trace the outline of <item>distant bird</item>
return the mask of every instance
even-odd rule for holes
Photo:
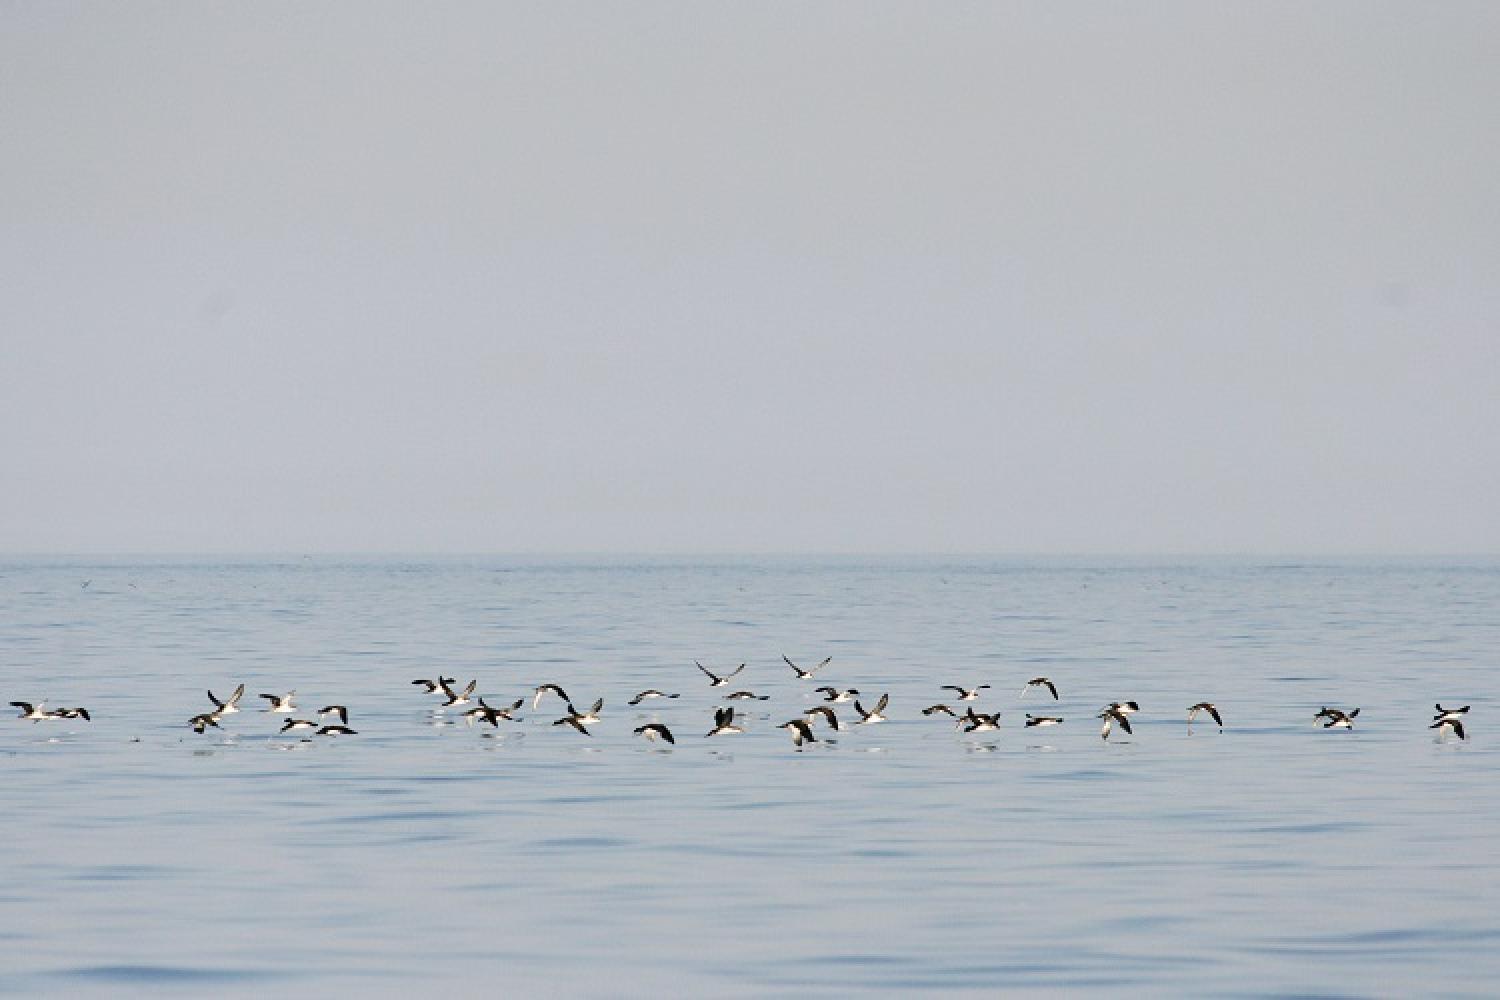
[[[762,701],[769,700],[769,696],[759,695],[749,691],[742,690],[730,694],[726,696],[726,700],[758,700]]]
[[[872,709],[867,712],[857,699],[854,703],[855,710],[862,717],[854,724],[858,725],[873,724],[887,721],[887,717],[883,713],[888,704],[889,698],[888,693],[884,693]]]
[[[456,691],[450,684],[445,682],[440,685],[443,692],[448,698],[442,705],[441,708],[455,707],[472,703],[471,697],[477,685],[477,679],[473,679],[462,691]]]
[[[346,707],[342,705],[329,705],[319,710],[318,715],[325,719],[332,715],[338,716],[340,724],[347,725],[348,721],[348,711]]]
[[[1323,715],[1328,719],[1323,728],[1333,728],[1352,729],[1353,719],[1359,715],[1360,709],[1356,708],[1347,713],[1337,709],[1324,709]]]
[[[831,703],[846,703],[854,700],[860,693],[858,689],[851,688],[842,691],[830,686],[824,686],[813,689],[817,693],[821,693],[825,695],[824,701]]]
[[[1222,719],[1215,705],[1207,702],[1201,702],[1191,706],[1188,710],[1187,722],[1189,727],[1200,712],[1207,712],[1217,725],[1222,729],[1223,725]]]
[[[40,721],[53,718],[53,715],[45,710],[45,701],[35,704],[22,701],[12,701],[11,706],[21,709],[21,713],[16,717],[36,721]]]
[[[289,714],[295,711],[296,707],[294,703],[295,691],[291,691],[283,695],[263,693],[258,696],[267,699],[271,705],[262,711],[269,713],[282,713]]]
[[[1440,704],[1436,704],[1435,708],[1438,714],[1434,716],[1434,721],[1461,721],[1460,717],[1468,713],[1471,707],[1467,705],[1456,709],[1444,709]]]
[[[245,693],[245,686],[241,682],[227,699],[220,701],[210,689],[206,692],[209,699],[215,705],[214,714],[221,716],[239,712],[238,703]]]
[[[804,719],[793,719],[783,723],[778,727],[789,730],[794,745],[800,749],[804,743],[818,742],[808,721]]]
[[[825,667],[831,661],[831,657],[826,658],[815,666],[809,669],[804,669],[800,667],[783,654],[783,659],[787,664],[795,673],[797,679],[812,679],[815,673]]]
[[[319,723],[315,721],[303,719],[290,718],[285,720],[280,730],[281,734],[291,731],[319,728]]]
[[[411,681],[411,684],[425,687],[425,693],[430,694],[436,692],[445,684],[449,684],[457,682],[455,678],[445,678],[440,675],[436,680],[430,679],[416,679]]]
[[[498,728],[498,720],[515,721],[512,713],[524,703],[524,699],[518,699],[507,707],[489,707],[481,696],[478,706],[463,713],[466,725],[471,726],[477,721],[489,723],[492,727]]]
[[[679,693],[667,694],[661,691],[654,689],[648,689],[639,693],[628,702],[629,706],[635,706],[646,700],[650,699],[661,698],[674,699],[679,698]]]
[[[534,688],[533,710],[537,709],[541,698],[544,694],[552,693],[566,703],[570,702],[570,699],[559,685],[552,683],[545,683]]]
[[[1105,741],[1109,738],[1113,725],[1117,724],[1128,734],[1133,734],[1132,729],[1127,717],[1129,713],[1121,710],[1122,706],[1111,706],[1096,716],[1104,720],[1100,735]]]
[[[1025,726],[1029,728],[1036,727],[1048,727],[1062,724],[1064,720],[1060,717],[1042,716],[1033,716],[1027,713]]]
[[[840,728],[840,723],[834,710],[826,705],[818,705],[806,710],[804,714],[810,724],[815,716],[823,717],[831,729],[837,732]]]
[[[645,737],[649,741],[663,740],[670,744],[675,744],[675,740],[669,728],[663,724],[657,723],[650,723],[636,728],[634,732]]]
[[[695,661],[695,665],[709,678],[711,687],[715,687],[726,686],[730,680],[745,669],[746,664],[742,663],[732,671],[722,676],[716,674],[712,671],[705,667],[699,662]]]
[[[945,690],[950,690],[956,692],[960,701],[970,701],[977,700],[980,696],[982,690],[990,688],[990,684],[981,684],[971,689],[967,689],[963,687],[955,685],[942,685],[940,689]]]
[[[568,715],[554,721],[552,725],[556,726],[565,724],[570,726],[586,736],[591,736],[591,734],[584,724],[575,715]]]
[[[1024,697],[1029,690],[1034,687],[1046,687],[1051,693],[1054,700],[1058,700],[1058,692],[1053,682],[1048,677],[1036,677],[1026,682],[1022,689],[1020,697]]]
[[[981,713],[975,713],[971,707],[960,721],[966,734],[970,733],[996,731],[1000,729],[1000,713],[987,714]]]
[[[1429,728],[1439,730],[1438,739],[1442,737],[1442,727],[1448,727],[1461,740],[1466,740],[1466,734],[1462,721],[1456,717],[1457,713],[1452,716],[1446,714],[1438,718]]]
[[[569,715],[575,718],[584,725],[596,724],[599,720],[599,714],[604,704],[604,700],[601,696],[588,711],[582,712],[576,711],[570,702],[567,706]]]
[[[948,705],[939,703],[923,709],[921,713],[925,716],[930,716],[936,714],[945,714],[951,717],[958,718],[957,714]]]
[[[1139,705],[1134,701],[1128,701],[1124,702],[1112,702],[1101,711],[1106,712],[1116,712],[1121,715],[1127,715],[1135,713],[1139,711]]]
[[[344,725],[326,725],[317,730],[315,735],[324,736],[354,735],[358,732]]]
[[[204,713],[194,716],[188,723],[196,733],[201,734],[205,732],[207,727],[219,728],[218,717],[212,713]]]
[[[734,707],[724,707],[716,710],[714,728],[705,736],[710,737],[721,735],[739,734],[744,732],[743,728],[734,724]]]
[[[87,709],[82,707],[64,707],[54,710],[50,713],[53,718],[64,719],[82,718],[86,721],[92,721],[89,713]]]

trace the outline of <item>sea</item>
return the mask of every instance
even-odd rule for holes
[[[24,995],[662,996],[895,995],[1496,996],[1500,973],[1500,559],[843,557],[409,557],[161,558],[24,556],[0,559],[0,680],[5,700],[87,707],[93,720],[0,720],[5,805],[0,875],[0,992]],[[834,705],[844,726],[799,749],[779,725],[820,702],[822,685],[857,689],[864,709],[888,694],[887,722],[858,726],[852,703]],[[525,699],[515,721],[473,726],[412,680],[442,675],[498,706]],[[260,694],[296,691],[297,717],[346,704],[353,735],[286,734]],[[200,736],[187,721],[244,683],[242,710]],[[1001,713],[999,731],[967,734],[928,705]],[[534,688],[558,683],[580,709],[605,700],[587,735],[563,724],[564,702]],[[1429,729],[1436,706],[1468,706],[1465,740]],[[1132,733],[1100,734],[1103,705],[1133,699]],[[1313,717],[1324,706],[1361,711],[1350,730],[1322,728]],[[745,732],[708,738],[716,709],[730,704]],[[1189,705],[1216,703],[1225,724],[1186,720]],[[645,741],[636,727],[666,723],[676,744]],[[695,662],[720,675],[746,664],[728,686],[714,688]],[[991,685],[969,704],[941,686]],[[798,679],[783,656],[806,668],[831,658],[812,680]],[[1064,718],[1057,727],[1027,729],[1026,713]],[[628,706],[647,687],[680,696]],[[1024,683],[1049,676],[1060,697]],[[737,689],[767,700],[725,701]]]

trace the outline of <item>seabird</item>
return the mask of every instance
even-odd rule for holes
[[[875,705],[873,709],[869,711],[864,710],[859,701],[855,699],[854,706],[857,712],[861,715],[861,719],[855,725],[873,724],[886,721],[886,717],[883,713],[888,704],[889,697],[888,693],[884,693]]]
[[[442,708],[454,707],[471,703],[471,697],[477,685],[477,679],[473,679],[461,692],[455,690],[450,683],[441,683],[441,687],[448,700],[443,703]]]
[[[846,703],[854,700],[860,693],[858,689],[851,688],[842,691],[830,686],[814,688],[815,692],[824,694],[826,703]]]
[[[1054,726],[1062,724],[1064,720],[1060,717],[1042,716],[1033,716],[1028,713],[1026,716],[1026,727],[1045,727]]]
[[[200,734],[204,733],[209,726],[219,728],[218,719],[217,715],[213,713],[204,713],[195,716],[189,720],[189,725],[193,728],[195,732]]]
[[[1331,709],[1325,708],[1318,714],[1330,720],[1325,723],[1324,728],[1337,728],[1352,729],[1352,720],[1359,715],[1361,709],[1357,708],[1347,713],[1337,709]]]
[[[659,739],[671,744],[675,744],[675,740],[669,728],[663,724],[657,723],[650,723],[636,728],[634,732],[639,735],[643,735],[647,740],[653,742]]]
[[[245,686],[241,682],[228,698],[222,701],[215,696],[211,690],[206,691],[209,700],[215,704],[214,714],[221,716],[236,713],[241,710],[237,707],[239,701],[245,693]]]
[[[1207,712],[1210,716],[1221,729],[1223,726],[1222,719],[1215,705],[1207,702],[1201,702],[1191,706],[1188,710],[1187,722],[1189,727],[1200,712]]]
[[[22,710],[17,718],[38,721],[50,719],[55,717],[44,709],[45,701],[35,704],[19,701],[14,701],[9,704]]]
[[[923,716],[930,716],[936,714],[945,714],[951,717],[957,718],[957,715],[948,705],[939,703],[928,707],[922,710]]]
[[[1124,702],[1112,702],[1101,711],[1106,712],[1116,712],[1121,715],[1128,715],[1139,711],[1139,705],[1134,701],[1128,701]]]
[[[258,696],[270,701],[270,707],[262,711],[272,713],[283,713],[290,714],[296,710],[293,700],[296,692],[292,691],[282,695],[263,693]]]
[[[82,718],[86,721],[91,721],[91,717],[87,709],[82,707],[64,707],[51,711],[52,718],[65,719]]]
[[[568,724],[581,733],[587,736],[591,736],[591,734],[582,722],[575,715],[569,715],[554,721],[553,726]]]
[[[709,737],[728,734],[739,734],[744,732],[743,728],[734,724],[734,710],[732,706],[716,709],[715,714],[715,727],[705,736]]]
[[[648,699],[662,698],[675,699],[681,695],[675,693],[669,694],[663,692],[655,689],[649,689],[639,693],[628,702],[629,706],[635,706]]]
[[[319,723],[311,720],[290,718],[285,720],[281,728],[280,732],[285,733],[290,731],[308,729],[315,729],[319,727]]]
[[[357,732],[346,726],[340,725],[326,725],[317,730],[315,735],[324,736],[351,735],[357,734]]]
[[[972,701],[978,699],[982,690],[987,689],[992,685],[986,684],[981,684],[971,689],[967,689],[963,687],[955,685],[942,685],[940,689],[955,691],[958,695],[958,700],[963,701]]]
[[[805,743],[818,742],[808,721],[804,719],[791,719],[777,727],[789,730],[794,745],[799,748]]]
[[[976,713],[970,708],[960,722],[967,723],[964,729],[965,733],[996,731],[1000,729],[1000,713],[987,714]]]
[[[810,723],[815,716],[822,716],[832,730],[837,731],[841,728],[835,710],[826,705],[819,705],[807,709],[804,714]]]
[[[727,700],[769,700],[769,696],[757,695],[752,692],[741,690],[725,696]]]
[[[702,664],[695,661],[695,665],[710,679],[710,687],[726,686],[731,679],[745,669],[746,664],[742,663],[732,671],[726,674],[721,677],[703,666]]]
[[[515,721],[511,713],[520,707],[525,699],[518,699],[507,707],[492,707],[487,705],[481,696],[478,706],[463,713],[467,725],[472,726],[476,720],[489,723],[497,729],[499,720]]]
[[[1459,713],[1453,713],[1454,718],[1446,715],[1439,717],[1429,728],[1439,730],[1438,737],[1442,737],[1442,727],[1448,727],[1462,740],[1466,740],[1466,734],[1462,722],[1455,716]]]
[[[1123,706],[1111,706],[1096,716],[1105,720],[1101,730],[1101,738],[1108,740],[1113,725],[1117,723],[1128,734],[1132,734],[1132,729],[1127,717],[1129,713],[1121,710]]]
[[[783,659],[794,671],[798,679],[812,679],[814,674],[831,662],[831,657],[826,658],[814,667],[805,670],[801,668],[783,654]]]
[[[552,683],[544,683],[534,689],[533,710],[537,709],[542,696],[547,693],[553,693],[566,703],[571,702],[563,689],[559,685]]]
[[[604,704],[604,700],[601,696],[587,712],[578,712],[569,702],[567,706],[569,714],[585,725],[590,725],[599,722],[599,714]]]
[[[1046,687],[1050,692],[1055,700],[1058,700],[1058,692],[1053,682],[1048,677],[1037,677],[1027,681],[1022,690],[1020,697],[1024,697],[1027,692],[1033,687]]]
[[[342,705],[329,705],[319,710],[318,715],[322,718],[326,718],[331,715],[337,715],[339,719],[340,724],[347,725],[348,721],[348,712],[346,707]]]
[[[452,683],[456,682],[456,678],[443,678],[440,674],[437,680],[427,679],[417,679],[410,681],[414,685],[423,686],[426,693],[430,694],[436,692],[445,683]]]

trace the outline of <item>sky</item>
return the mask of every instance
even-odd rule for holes
[[[84,3],[0,1],[0,552],[533,552],[1500,553],[1500,5],[1487,2],[995,3]]]

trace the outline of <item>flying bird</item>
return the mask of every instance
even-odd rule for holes
[[[722,676],[716,674],[712,671],[705,667],[699,662],[695,661],[695,665],[709,678],[711,687],[715,687],[726,686],[730,680],[745,669],[746,664],[742,663],[732,671]]]
[[[831,661],[831,657],[826,658],[815,666],[809,669],[804,669],[800,667],[783,654],[783,659],[794,672],[798,679],[812,679],[815,673],[825,667]]]

